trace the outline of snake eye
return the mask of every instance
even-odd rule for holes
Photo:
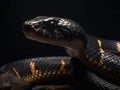
[[[39,24],[36,24],[32,25],[32,28],[37,31],[38,30],[40,29],[40,25]]]

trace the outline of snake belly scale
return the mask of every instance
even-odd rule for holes
[[[120,55],[119,57],[120,51],[120,42],[118,41],[111,40],[107,40],[91,36],[86,34],[82,27],[77,23],[69,19],[57,17],[55,17],[39,16],[32,19],[28,20],[23,23],[23,31],[25,36],[29,39],[44,43],[60,46],[66,49],[66,51],[70,57],[52,57],[44,58],[39,58],[28,60],[17,61],[6,65],[1,68],[1,71],[11,73],[15,75],[20,79],[22,79],[26,82],[31,84],[42,83],[50,79],[58,80],[61,78],[65,78],[69,77],[74,69],[75,69],[69,61],[73,58],[69,58],[71,57],[76,58],[77,58],[85,65],[88,70],[87,74],[90,81],[100,89],[101,88],[107,90],[120,90]]]

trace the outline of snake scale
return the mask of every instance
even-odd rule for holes
[[[25,36],[29,39],[37,41],[43,43],[60,46],[66,49],[66,53],[67,52],[69,56],[63,57],[65,56],[55,57],[46,57],[34,58],[23,60],[13,62],[5,65],[0,68],[1,73],[0,78],[4,77],[2,75],[6,73],[7,73],[26,83],[32,87],[32,86],[37,85],[41,85],[45,83],[60,83],[64,84],[66,81],[67,83],[74,78],[73,74],[74,74],[76,69],[73,64],[72,61],[77,60],[85,66],[86,70],[86,75],[88,80],[93,86],[95,85],[98,89],[99,90],[120,90],[120,42],[118,41],[111,40],[107,40],[96,37],[86,34],[82,27],[79,24],[72,20],[64,18],[56,17],[39,16],[32,19],[28,20],[23,23],[23,32]],[[5,85],[1,82],[2,83],[0,87],[4,86]],[[19,90],[17,89],[12,89],[15,90]]]

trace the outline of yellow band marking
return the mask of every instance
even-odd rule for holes
[[[120,52],[120,43],[116,43],[118,52]]]
[[[18,78],[21,79],[19,72],[15,69],[17,68],[12,67],[14,68],[12,68]]]
[[[99,47],[100,57],[100,64],[103,64],[104,56],[104,50],[102,48],[102,41],[98,39],[97,42]]]
[[[64,59],[61,59],[61,63],[60,68],[58,71],[58,73],[59,75],[62,71],[62,73],[66,72],[65,67],[66,63],[65,63]]]
[[[29,64],[30,70],[32,73],[32,74],[27,75],[24,77],[23,78],[25,81],[29,83],[36,80],[42,76],[41,71],[35,68],[35,62],[31,61]]]
[[[98,39],[97,41],[100,48],[102,47],[102,43],[101,40]]]
[[[65,66],[65,62],[63,58],[61,61],[61,65],[64,66]]]
[[[32,60],[29,65],[30,68],[33,76],[34,75],[36,74],[35,64]]]

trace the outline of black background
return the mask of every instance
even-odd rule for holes
[[[102,0],[5,0],[1,1],[0,6],[1,10],[0,31],[0,66],[9,62],[26,58],[42,56],[51,56],[56,55],[54,56],[61,55],[67,55],[62,47],[50,46],[46,44],[42,44],[26,39],[22,33],[21,26],[23,22],[24,21],[28,19],[33,18],[37,16],[44,16],[42,15],[49,16],[55,16],[64,17],[75,20],[77,22],[82,25],[82,26],[88,34],[92,34],[93,35],[110,39],[114,39],[119,40],[120,20],[120,9],[119,0],[112,1],[108,0],[100,1]]]

